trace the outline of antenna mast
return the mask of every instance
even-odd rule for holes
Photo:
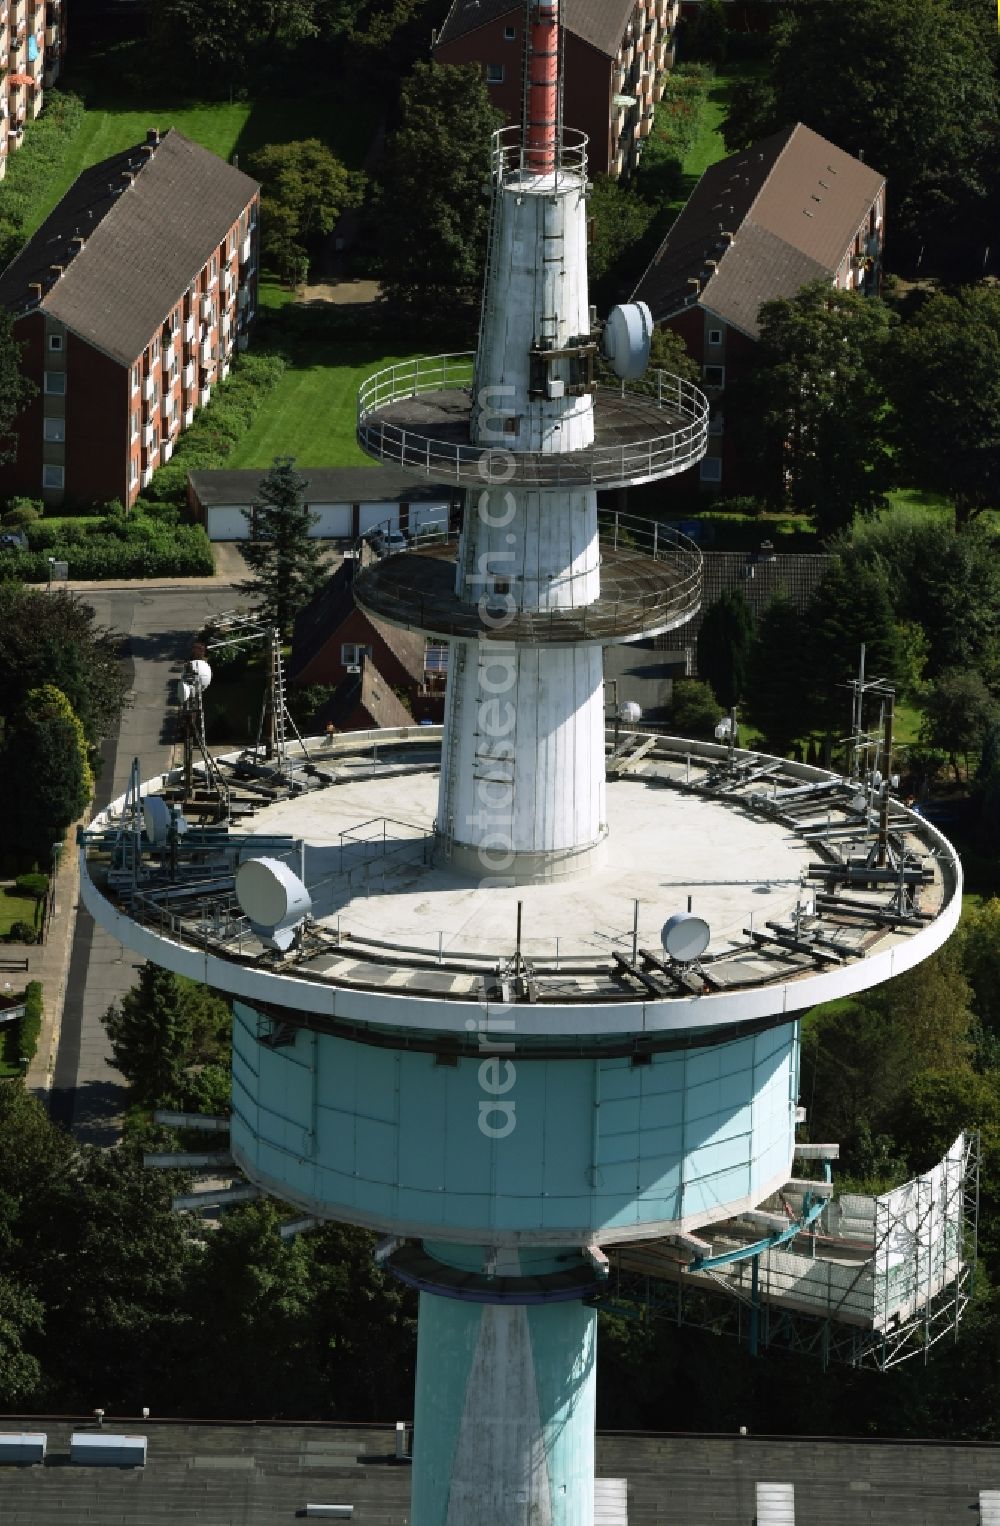
[[[562,98],[561,33],[559,0],[525,0],[525,67],[523,101],[522,168],[533,175],[557,172],[561,157],[562,133]]]

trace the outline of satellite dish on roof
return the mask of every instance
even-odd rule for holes
[[[618,376],[624,380],[635,380],[641,377],[648,366],[654,325],[649,307],[643,301],[616,306],[610,313],[604,330],[603,341],[604,352]]]
[[[241,865],[235,877],[235,890],[238,902],[256,936],[267,946],[284,952],[290,947],[301,924],[311,910],[311,897],[303,883],[283,861],[268,857],[250,858]]]
[[[622,701],[618,708],[618,716],[621,721],[627,723],[637,723],[642,717],[642,710],[640,705],[634,700]]]
[[[208,662],[201,659],[195,659],[189,662],[187,670],[187,676],[201,687],[202,691],[206,691],[212,681],[212,669]]]
[[[683,912],[675,914],[668,919],[661,930],[661,942],[668,955],[679,963],[689,963],[700,958],[709,945],[711,933],[709,925],[701,918],[689,913]]]
[[[163,797],[156,795],[147,795],[142,800],[144,830],[149,843],[155,848],[163,848],[168,841],[171,828],[180,835],[188,831],[188,823],[179,810],[171,806]]]

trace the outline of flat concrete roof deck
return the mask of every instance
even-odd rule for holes
[[[872,873],[862,866],[874,847],[874,822],[855,786],[817,769],[744,753],[709,744],[626,733],[610,761],[607,861],[587,876],[531,885],[483,885],[432,863],[440,734],[435,727],[314,739],[310,759],[312,788],[292,794],[234,757],[225,765],[235,788],[275,789],[279,798],[259,797],[259,809],[232,828],[188,833],[176,879],[157,855],[135,901],[107,881],[115,818],[99,818],[85,850],[83,897],[95,916],[132,947],[245,998],[288,1008],[303,1021],[350,1012],[352,1020],[464,1034],[469,1014],[492,1002],[527,1001],[525,1034],[598,1039],[639,1032],[663,1042],[683,1029],[728,1036],[738,1023],[782,1020],[813,1003],[864,989],[920,962],[951,933],[960,911],[961,870],[955,853],[935,829],[894,801],[890,813],[890,845],[903,867]],[[264,948],[242,918],[231,885],[240,861],[276,855],[304,877],[314,904],[299,945],[284,956]],[[678,967],[663,955],[659,931],[669,915],[686,909],[690,895],[692,911],[710,924],[711,944],[698,965]],[[518,904],[522,907],[521,967],[515,964]]]

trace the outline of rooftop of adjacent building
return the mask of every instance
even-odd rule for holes
[[[635,0],[563,0],[561,21],[566,29],[612,59],[617,53],[626,27],[635,9]],[[454,0],[436,40],[436,46],[446,45],[494,21],[509,18],[520,30],[523,25],[525,10],[523,0]]]
[[[297,466],[298,473],[306,481],[301,501],[308,506],[335,503],[390,503],[418,500],[445,500],[452,496],[452,490],[438,486],[423,476],[389,466],[372,463],[362,467],[334,467],[324,468]],[[241,506],[250,504],[257,495],[261,484],[269,469],[245,469],[224,468],[192,472],[189,477],[191,488],[201,507]]]
[[[118,1526],[290,1526],[309,1502],[352,1503],[354,1526],[406,1526],[410,1519],[410,1468],[394,1464],[394,1427],[105,1419],[105,1431],[148,1436],[147,1465],[139,1469],[69,1465],[69,1434],[94,1422],[21,1416],[0,1418],[0,1430],[41,1430],[49,1436],[45,1465],[4,1468],[0,1486],[5,1526],[60,1526],[68,1520]],[[979,1490],[1000,1490],[1000,1446],[943,1442],[598,1432],[596,1452],[597,1477],[628,1479],[628,1526],[745,1526],[755,1518],[757,1482],[794,1482],[797,1519],[805,1526],[914,1526],[950,1526],[958,1519],[978,1520]]]
[[[799,122],[714,164],[705,171],[635,289],[633,298],[647,302],[658,322],[696,303],[754,339],[759,334],[758,315],[761,302],[793,294],[812,279],[832,277],[885,181],[883,176]]]
[[[16,316],[37,308],[113,359],[128,366],[138,356],[259,190],[256,181],[172,128],[161,135],[155,129],[140,143],[83,171],[28,242],[0,275],[0,304]]]

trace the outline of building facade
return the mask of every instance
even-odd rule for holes
[[[700,481],[711,490],[734,491],[740,468],[725,430],[724,389],[755,364],[761,303],[793,296],[804,284],[823,278],[839,289],[875,295],[879,289],[885,221],[885,177],[799,123],[713,165],[704,174],[636,287],[634,297],[649,304],[654,321],[677,332],[702,370],[702,387],[713,402],[709,452],[699,465]]]
[[[134,502],[159,466],[170,459],[177,439],[229,371],[234,354],[246,346],[257,303],[259,189],[255,181],[173,130],[162,135],[154,128],[145,142],[84,172],[0,278],[0,302],[12,315],[24,371],[39,390],[16,421],[17,456],[0,469],[0,493],[41,497],[46,504]]]
[[[27,122],[38,116],[43,104],[44,89],[54,84],[59,75],[63,48],[64,15],[63,0],[0,0],[0,180],[5,176],[8,155],[20,147]]]
[[[637,162],[651,129],[655,107],[663,95],[665,78],[674,61],[674,31],[679,14],[679,0],[567,0],[563,8],[565,81],[563,118],[566,123],[589,134],[589,163],[593,172],[626,176]],[[477,63],[483,70],[493,104],[512,122],[520,122],[526,4],[521,0],[455,0],[433,46],[435,61],[450,64]]]

